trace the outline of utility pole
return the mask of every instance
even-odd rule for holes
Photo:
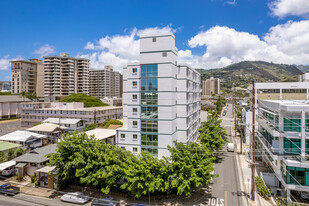
[[[253,80],[252,85],[252,162],[251,166],[252,178],[251,183],[252,185],[251,198],[254,202],[255,198],[255,83]]]
[[[95,108],[93,114],[94,112],[94,124],[96,124],[96,110]]]
[[[237,136],[237,118],[236,120],[237,116],[236,103],[236,90],[235,85],[234,83],[233,91],[233,95],[234,99],[233,97],[234,101],[234,117],[235,131],[235,139]]]

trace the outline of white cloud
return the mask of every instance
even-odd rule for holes
[[[113,65],[115,69],[121,70],[119,68],[125,67],[129,62],[133,62],[138,61],[139,57],[139,41],[138,37],[142,35],[151,34],[158,34],[170,32],[174,33],[181,30],[183,28],[173,29],[171,25],[168,25],[162,28],[158,27],[151,27],[140,30],[134,28],[128,35],[123,35],[105,36],[94,42],[89,42],[88,41],[84,49],[89,50],[93,50],[93,53],[83,54],[79,54],[78,57],[83,57],[90,58],[91,62],[91,68],[100,69],[104,67],[104,65]]]
[[[14,58],[9,58],[9,55],[6,55],[8,56],[4,56],[3,58],[0,58],[0,70],[8,70],[10,67],[10,61],[18,60],[19,59],[23,59],[23,57],[22,56],[18,56]]]
[[[262,39],[255,35],[245,32],[239,32],[232,28],[219,26],[213,27],[206,31],[203,31],[191,38],[188,42],[189,47],[193,48],[200,47],[205,47],[206,49],[202,56],[193,55],[191,50],[179,51],[180,62],[185,62],[191,64],[195,67],[214,68],[226,66],[232,63],[235,63],[246,60],[260,60],[291,64],[309,64],[309,37],[309,20],[306,20],[297,22],[289,21],[287,23],[271,27]]]
[[[40,57],[55,53],[55,47],[53,46],[48,45],[50,44],[46,44],[44,45],[40,48],[39,49],[34,51],[33,54],[37,54],[41,56]]]
[[[273,15],[281,18],[285,17],[289,15],[298,16],[308,16],[309,14],[309,1],[307,0],[275,0],[269,4],[269,8],[271,9]]]
[[[236,5],[237,3],[237,1],[235,0],[231,1],[227,1],[223,4],[233,5]]]

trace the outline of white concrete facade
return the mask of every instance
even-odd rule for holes
[[[117,143],[120,147],[124,147],[135,154],[139,153],[143,150],[148,150],[151,154],[160,158],[164,156],[169,156],[168,145],[173,146],[173,141],[188,143],[190,141],[195,141],[198,136],[198,128],[200,124],[200,76],[198,72],[186,65],[181,65],[177,64],[177,50],[175,46],[175,38],[172,33],[157,35],[148,35],[140,37],[140,62],[135,64],[128,65],[124,70],[123,75],[123,105],[124,123],[123,127],[117,130]]]

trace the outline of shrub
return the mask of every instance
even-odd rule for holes
[[[123,125],[123,123],[122,122],[118,120],[114,120],[106,119],[102,124],[101,126],[104,128],[108,128],[111,124],[116,125]]]
[[[13,149],[11,149],[8,151],[8,155],[10,159],[11,158],[14,157],[14,153],[15,153]]]
[[[34,182],[35,186],[39,186],[39,182],[37,178],[36,178]]]
[[[103,103],[100,99],[89,95],[77,93],[78,94],[71,94],[71,95],[60,100],[59,102],[82,102],[84,103],[84,107],[93,107],[108,106],[108,104]]]
[[[94,124],[89,124],[85,129],[84,131],[88,131],[96,128],[97,126],[97,125],[93,123]]]
[[[23,177],[24,176],[20,175],[16,177],[16,180],[20,182],[23,181]]]
[[[31,175],[30,177],[31,179],[31,183],[34,183],[37,178],[35,175]]]
[[[18,148],[16,151],[16,155],[17,157],[23,154],[24,151],[23,148]]]
[[[265,185],[261,178],[259,177],[255,177],[255,179],[257,187],[259,193],[263,198],[268,199],[270,198],[270,193],[268,189]]]

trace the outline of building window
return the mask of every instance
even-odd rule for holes
[[[162,55],[162,57],[167,57],[167,52],[163,52]]]
[[[121,138],[125,138],[125,134],[121,134]]]
[[[137,73],[137,68],[132,68],[132,73],[135,74]]]
[[[136,87],[137,85],[137,81],[133,81],[132,83],[133,87]]]
[[[133,147],[133,152],[136,153],[138,152],[138,148],[137,147]]]
[[[135,94],[133,95],[132,96],[133,100],[137,100],[137,95]]]
[[[153,37],[152,40],[152,42],[156,42],[156,37]]]
[[[137,134],[133,134],[133,139],[136,140],[138,139],[138,135]]]
[[[137,121],[133,121],[133,127],[137,127],[138,122]]]

